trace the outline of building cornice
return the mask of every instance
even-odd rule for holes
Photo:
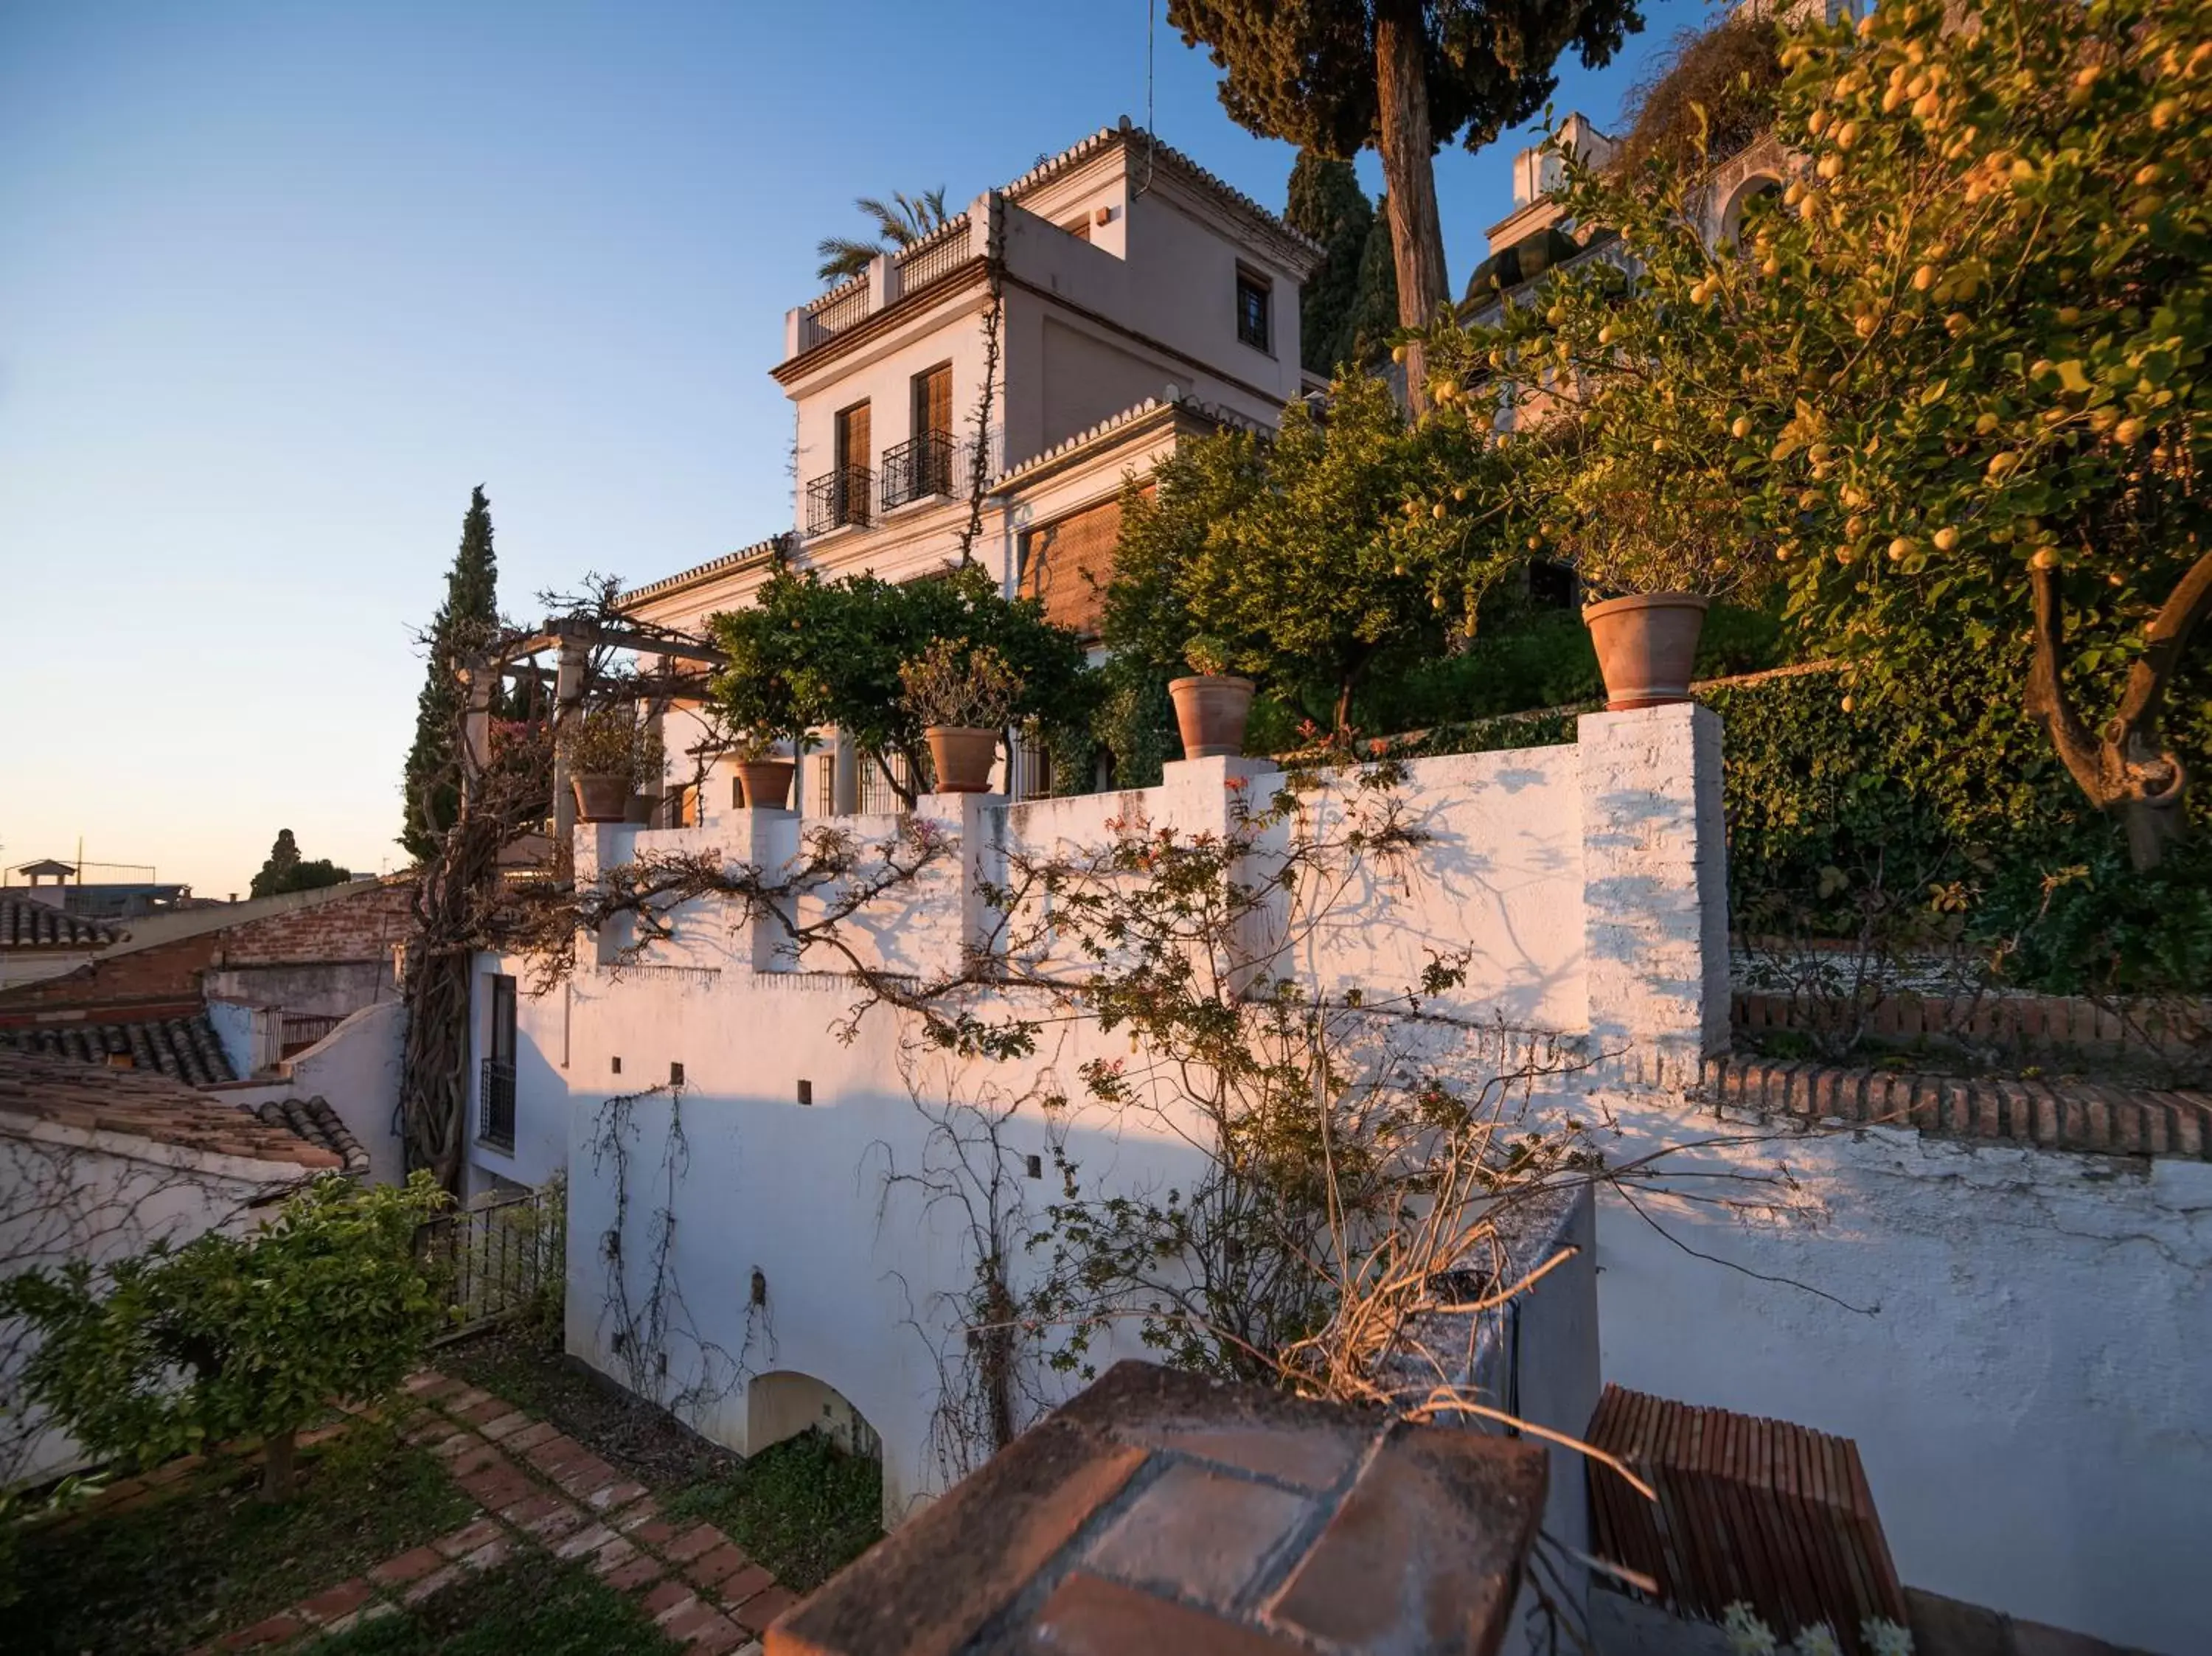
[[[1326,249],[1195,161],[1124,118],[1117,125],[1101,129],[1058,155],[1042,161],[1004,187],[1001,194],[1013,201],[1117,144],[1129,148],[1133,158],[1140,154],[1156,167],[1163,164],[1222,207],[1267,243],[1279,260],[1303,281],[1324,257]]]
[[[1152,397],[1100,422],[999,475],[988,491],[993,498],[1005,498],[1056,474],[1094,459],[1100,452],[1117,448],[1165,428],[1184,427],[1258,430],[1262,428],[1227,409],[1194,399],[1180,397],[1171,400]]]
[[[872,341],[881,339],[931,306],[987,283],[988,261],[979,255],[943,277],[912,293],[903,294],[861,321],[828,337],[769,370],[772,378],[787,389],[823,366]]]
[[[672,596],[693,585],[757,564],[772,561],[789,553],[792,537],[780,534],[622,593],[617,607],[625,613],[646,603]]]

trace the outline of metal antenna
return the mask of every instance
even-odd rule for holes
[[[1144,174],[1133,194],[1141,197],[1148,191],[1152,179],[1154,135],[1154,50],[1157,0],[1147,0],[1146,129],[1146,142]]]

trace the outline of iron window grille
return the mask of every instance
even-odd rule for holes
[[[843,526],[866,526],[870,522],[873,476],[866,467],[842,466],[809,482],[806,490],[808,536],[818,536]]]
[[[515,1066],[512,1061],[488,1058],[483,1062],[480,1085],[479,1138],[486,1143],[510,1150],[514,1148],[515,1126]]]
[[[950,433],[929,430],[884,452],[883,460],[882,503],[887,510],[915,500],[951,494],[955,446]]]
[[[1240,270],[1237,276],[1236,294],[1237,337],[1242,343],[1262,351],[1270,350],[1270,288],[1263,280]]]

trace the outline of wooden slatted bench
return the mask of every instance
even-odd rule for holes
[[[1656,1501],[1646,1499],[1599,1461],[1589,1465],[1593,1529],[1598,1556],[1650,1579],[1661,1602],[1680,1615],[1717,1622],[1732,1603],[1744,1602],[1784,1637],[1819,1623],[1826,1623],[1844,1651],[1865,1656],[1861,1625],[1872,1617],[1907,1624],[1903,1597],[1855,1443],[1799,1425],[1668,1400],[1607,1384],[1585,1435],[1592,1446],[1618,1457],[1657,1491]]]

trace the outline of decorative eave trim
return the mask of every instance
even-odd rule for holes
[[[1116,125],[1101,129],[1056,155],[1042,161],[1004,187],[1002,193],[1011,200],[1046,183],[1118,142],[1133,147],[1140,138],[1151,138],[1151,158],[1156,165],[1165,162],[1202,191],[1219,200],[1264,234],[1285,244],[1285,263],[1308,274],[1326,253],[1323,247],[1185,154],[1123,117]]]
[[[1249,430],[1259,429],[1254,423],[1224,409],[1190,398],[1149,398],[1101,422],[1006,470],[994,480],[987,492],[993,496],[1005,495],[1018,487],[1079,461],[1101,446],[1118,446],[1157,427],[1189,422],[1217,428],[1230,426]]]
[[[670,595],[690,585],[727,573],[757,562],[788,554],[790,537],[787,535],[777,535],[622,593],[617,607],[626,613],[642,603]]]

